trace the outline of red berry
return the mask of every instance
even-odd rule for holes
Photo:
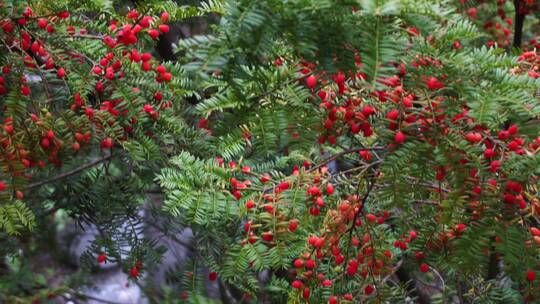
[[[472,7],[467,10],[467,13],[471,18],[476,19],[477,17],[477,9],[476,7]]]
[[[358,270],[358,264],[355,260],[351,260],[347,266],[347,274],[350,276],[355,276]]]
[[[48,138],[43,138],[40,143],[42,147],[44,150],[48,150],[50,147],[50,142]]]
[[[6,188],[6,184],[4,182],[0,182],[0,191],[4,191]]]
[[[508,131],[509,134],[512,135],[516,134],[518,131],[518,126],[515,124],[514,124],[510,126],[507,131]]]
[[[298,226],[298,220],[294,219],[291,219],[289,222],[288,230],[291,232],[293,232],[297,230]]]
[[[22,159],[21,161],[22,163],[25,167],[26,168],[30,168],[31,166],[31,165],[30,161],[26,159]]]
[[[88,106],[85,110],[85,115],[86,113],[87,117],[91,119],[92,117],[93,119],[94,112],[93,114],[93,109],[89,107]]]
[[[104,139],[103,139],[101,143],[101,147],[107,149],[109,149],[113,147],[114,143],[112,138],[108,137]]]
[[[246,207],[247,209],[251,209],[255,207],[255,202],[251,200],[250,200],[246,202]]]
[[[316,85],[317,84],[317,80],[315,76],[311,75],[307,77],[305,81],[306,81],[306,84],[309,89],[313,89]]]
[[[327,194],[330,195],[334,193],[334,189],[333,185],[329,183],[328,185],[327,183],[326,190]]]
[[[158,26],[160,32],[161,31],[163,33],[168,33],[170,31],[170,27],[169,26],[165,24],[162,24]]]
[[[172,77],[172,74],[170,73],[165,73],[161,74],[162,79],[167,82],[171,81]]]
[[[132,267],[130,270],[130,276],[133,278],[137,278],[139,274],[139,269],[136,267]]]
[[[367,105],[362,108],[362,114],[367,117],[375,113],[375,110],[372,106],[368,105]]]
[[[80,147],[80,144],[78,142],[74,142],[72,145],[72,150],[75,152],[79,151]]]
[[[304,266],[304,264],[303,260],[299,259],[297,259],[294,261],[294,265],[296,268],[300,268]]]
[[[310,296],[310,289],[306,287],[303,291],[303,294],[302,295],[304,299],[308,299]]]
[[[6,133],[10,134],[14,134],[13,133],[14,130],[13,125],[6,125],[5,124],[4,129],[6,132]]]
[[[44,18],[39,18],[38,21],[38,26],[43,29],[45,29],[48,23],[48,20]]]
[[[401,131],[398,131],[395,135],[394,140],[396,143],[401,144],[405,141],[406,137]]]
[[[526,278],[528,282],[533,282],[535,279],[536,274],[535,273],[533,270],[528,270],[526,274]]]
[[[386,116],[387,119],[391,120],[395,120],[397,119],[399,115],[399,111],[395,109],[394,109],[390,111],[389,111]]]
[[[160,21],[164,23],[167,22],[169,17],[169,13],[167,12],[163,12],[161,15],[160,19],[162,20]]]
[[[430,77],[426,82],[426,84],[429,90],[436,90],[440,89],[444,87],[444,84],[438,80],[438,79],[434,77]]]
[[[106,261],[106,255],[104,254],[100,254],[97,259],[98,263],[102,263]]]
[[[210,272],[208,276],[208,279],[211,281],[215,281],[217,278],[217,273],[215,272]]]
[[[63,68],[59,68],[57,71],[57,77],[61,79],[62,77],[63,79],[66,73],[64,69]]]
[[[92,72],[99,75],[100,74],[101,74],[103,70],[102,69],[102,68],[98,66],[94,66],[92,69]]]
[[[155,29],[152,29],[148,31],[148,33],[151,37],[153,39],[157,39],[157,38],[159,35],[159,31]]]
[[[366,161],[370,161],[371,157],[371,155],[370,151],[364,150],[363,150],[359,152],[360,156]]]
[[[477,143],[481,141],[482,139],[482,135],[480,133],[474,132],[468,132],[465,136],[466,140],[472,143]]]
[[[38,52],[40,48],[40,44],[36,41],[34,41],[31,46],[31,51],[35,53],[37,53]]]
[[[328,279],[327,279],[323,281],[322,284],[323,287],[327,287],[332,285],[332,281]]]
[[[497,171],[500,167],[500,162],[499,160],[495,160],[490,163],[490,171],[494,173],[497,172]]]
[[[459,233],[463,232],[467,227],[465,224],[459,223],[461,224],[456,224],[455,226],[455,230]]]
[[[166,68],[164,66],[160,65],[158,66],[157,66],[155,70],[157,71],[155,72],[162,74],[166,73]]]
[[[149,53],[143,53],[141,56],[141,60],[144,62],[146,62],[152,59],[152,55]]]
[[[63,11],[63,12],[58,13],[58,17],[62,19],[65,19],[69,17],[70,15],[71,14],[67,11]]]
[[[422,263],[420,266],[420,271],[424,273],[428,272],[429,271],[429,267],[426,263]]]
[[[303,284],[301,281],[297,280],[296,280],[292,282],[291,286],[296,289],[298,289],[302,288]]]
[[[369,295],[376,289],[371,285],[367,285],[364,289],[364,293],[367,295]]]
[[[289,189],[290,185],[288,182],[281,182],[278,186],[279,190],[283,191]]]
[[[263,232],[262,235],[262,239],[267,242],[268,242],[272,241],[273,237],[273,233],[268,231],[269,232]]]
[[[489,148],[484,151],[483,156],[484,158],[488,159],[492,158],[496,156],[496,152],[492,149]]]
[[[271,180],[271,178],[269,174],[268,173],[264,173],[262,177],[261,176],[260,180],[262,183],[266,183]]]
[[[26,7],[23,11],[23,16],[28,18],[29,17],[33,14],[33,12],[31,8],[30,7]]]
[[[29,96],[31,92],[29,87],[25,85],[21,87],[21,94],[25,96]]]
[[[320,190],[317,186],[313,186],[309,188],[308,187],[307,194],[313,196],[318,196],[322,195],[321,191]]]
[[[338,300],[336,296],[330,296],[328,302],[328,304],[338,304]]]

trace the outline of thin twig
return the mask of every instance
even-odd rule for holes
[[[381,280],[381,284],[387,283],[385,282],[390,279],[391,276],[395,274],[395,273],[402,265],[404,261],[403,257],[402,259],[399,260],[394,267],[393,266],[392,272],[387,275]]]
[[[348,149],[335,154],[331,156],[316,166],[312,167],[309,171],[310,172],[314,171],[326,165],[340,157],[347,154],[363,151],[371,151],[384,150],[385,148],[386,147],[378,146],[374,146],[376,147],[362,148],[358,148]]]
[[[158,224],[148,220],[149,221],[145,221],[145,224],[147,224],[160,232],[164,236],[169,238],[181,246],[189,250],[194,250],[194,246],[191,244],[177,238],[175,235],[167,233],[163,228],[164,227],[159,226]]]
[[[93,167],[102,163],[110,159],[113,156],[110,154],[100,158],[69,171],[63,173],[55,176],[51,178],[30,184],[24,189],[27,190],[39,187],[44,185],[50,183],[69,177],[87,169]]]

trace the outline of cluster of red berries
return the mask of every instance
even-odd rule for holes
[[[102,149],[112,149],[116,142],[127,139],[138,122],[146,117],[152,120],[158,120],[160,112],[172,107],[172,102],[163,96],[174,96],[166,85],[173,80],[172,71],[157,62],[150,53],[139,52],[139,47],[149,39],[141,36],[144,32],[153,39],[170,31],[168,24],[169,15],[166,11],[159,16],[142,16],[135,10],[130,11],[122,21],[114,20],[110,22],[109,33],[89,34],[86,28],[76,28],[77,18],[71,19],[68,11],[40,16],[30,7],[14,9],[20,16],[0,16],[0,35],[15,56],[20,56],[21,64],[7,60],[0,75],[0,99],[12,98],[13,94],[18,95],[23,102],[31,103],[36,110],[43,108],[41,112],[29,113],[30,119],[15,117],[19,111],[10,103],[5,104],[0,140],[4,152],[2,157],[7,164],[8,174],[28,180],[33,174],[24,172],[25,168],[45,167],[47,162],[61,167],[64,158],[74,154],[64,153],[67,147],[73,152],[79,152],[84,144],[89,144],[94,138]],[[60,122],[67,116],[57,116],[49,103],[37,106],[39,91],[33,92],[35,86],[43,86],[45,92],[50,92],[49,83],[44,79],[35,84],[32,75],[41,75],[52,72],[71,92],[71,104],[63,110],[71,118],[74,114],[87,119],[75,119],[64,123]],[[154,74],[156,83],[162,84],[163,89],[155,92],[143,92],[135,86],[131,91],[141,96],[145,95],[146,103],[139,96],[136,102],[114,97],[117,93],[119,79],[128,84],[130,75],[138,73],[136,66],[140,66],[140,71]],[[59,39],[72,40],[97,39],[102,42],[104,56],[96,58],[79,53],[76,49],[63,49],[63,44],[55,43]],[[94,85],[94,91],[81,90],[73,85],[81,72],[79,68],[88,66],[93,76],[85,81]],[[151,136],[153,131],[147,130],[145,134]],[[139,114],[132,109],[139,106]]]
[[[506,47],[511,45],[513,33],[513,27],[515,22],[514,18],[514,13],[506,9],[509,7],[515,7],[519,14],[526,16],[538,11],[539,8],[538,1],[534,0],[520,0],[516,1],[500,0],[496,0],[496,15],[492,14],[492,2],[481,1],[477,1],[477,6],[468,7],[468,0],[460,0],[465,9],[464,13],[468,15],[473,20],[478,20],[482,26],[494,39],[488,41],[487,45],[491,47],[495,46],[496,44],[500,47]],[[523,44],[525,48],[531,49],[540,48],[540,43],[534,38]],[[507,5],[508,2],[512,2],[512,5]]]

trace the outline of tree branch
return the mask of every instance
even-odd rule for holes
[[[355,148],[342,151],[331,156],[316,166],[312,167],[309,171],[310,172],[314,171],[326,165],[340,157],[347,154],[363,151],[380,151],[385,150],[385,147],[379,146],[374,146],[376,147],[364,148]]]
[[[76,174],[89,168],[93,167],[102,163],[110,159],[113,156],[110,154],[83,165],[74,169],[65,172],[48,179],[33,183],[29,184],[25,189],[26,190],[37,188],[46,184],[54,182]]]
[[[521,5],[522,0],[514,0],[515,13],[514,24],[514,33],[513,46],[516,48],[520,48],[522,43],[522,35],[524,22],[526,15],[521,13],[520,11]]]

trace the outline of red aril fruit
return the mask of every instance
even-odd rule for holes
[[[421,272],[425,273],[429,271],[429,267],[426,263],[422,263],[420,266],[420,268],[419,268]]]
[[[401,144],[406,140],[406,136],[402,133],[404,132],[398,131],[395,135],[394,137],[394,141],[399,144]]]
[[[245,203],[247,204],[245,204],[247,209],[251,209],[255,207],[255,202],[251,200],[250,200]]]
[[[164,33],[168,33],[170,31],[170,27],[169,26],[165,24],[162,24],[158,26],[160,32]]]
[[[307,299],[305,300],[309,299],[310,295],[310,289],[306,287],[307,288],[304,288],[302,295],[304,299]]]
[[[106,255],[104,254],[100,254],[97,258],[98,263],[101,263],[99,264],[106,262]]]
[[[297,280],[296,280],[292,282],[291,286],[296,289],[298,289],[302,288],[303,284],[301,281]]]
[[[305,81],[307,86],[309,89],[313,89],[316,85],[317,84],[317,80],[315,76],[313,75],[311,75],[307,77]]]
[[[528,270],[526,274],[526,278],[528,282],[533,282],[535,279],[536,275],[534,271],[532,270]]]
[[[48,24],[48,20],[44,18],[39,18],[38,21],[38,27],[42,28],[40,29],[44,29],[46,28]]]
[[[130,276],[133,278],[137,278],[139,274],[139,269],[136,267],[132,267],[130,270]]]
[[[163,12],[160,17],[161,21],[162,22],[164,23],[168,21],[169,17],[169,13],[167,12]]]
[[[75,152],[79,151],[80,149],[80,144],[78,142],[74,142],[71,147],[73,148],[71,149]]]
[[[372,294],[375,289],[373,286],[368,284],[364,289],[364,293],[367,295],[368,295]]]
[[[154,40],[158,38],[159,34],[159,31],[155,29],[152,29],[148,31],[149,36],[153,39],[154,39]]]
[[[107,149],[111,149],[113,147],[114,143],[112,138],[110,137],[106,137],[108,138],[103,139],[101,143],[101,148]]]
[[[466,140],[470,142],[471,143],[477,143],[481,141],[482,141],[482,135],[480,133],[474,132],[468,132],[465,136]]]
[[[298,226],[298,220],[294,219],[292,219],[289,221],[288,230],[291,232],[293,232],[297,230]]]
[[[59,68],[57,71],[57,77],[61,79],[65,77],[66,73],[64,69],[63,68]]]

